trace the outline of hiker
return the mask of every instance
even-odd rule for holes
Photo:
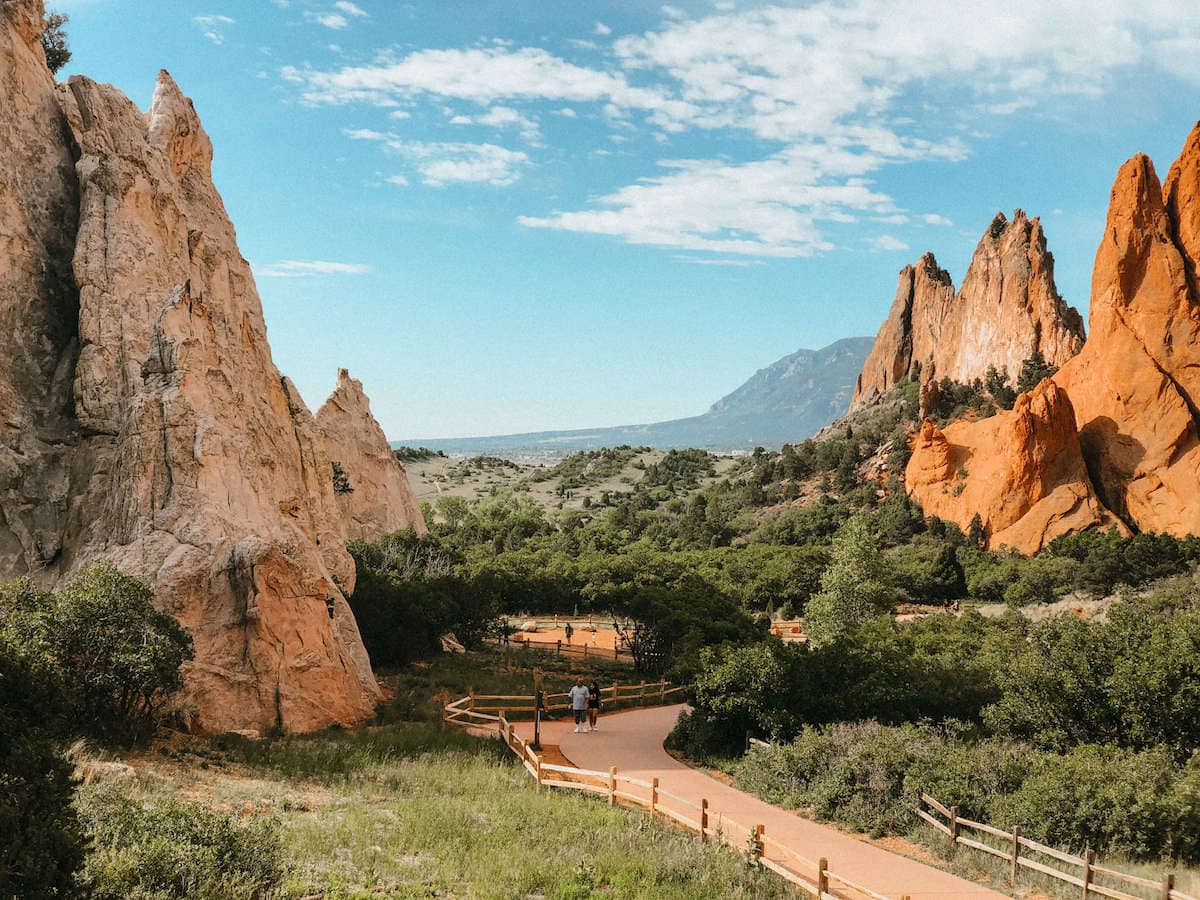
[[[588,706],[589,690],[584,684],[582,676],[578,676],[575,685],[568,691],[575,722],[575,733],[585,732],[589,730],[585,722]]]
[[[574,630],[569,622],[565,626],[564,631],[566,642],[570,645],[574,631]]]
[[[589,728],[593,731],[597,730],[597,721],[600,708],[600,689],[597,681],[592,681],[589,687],[587,716]]]

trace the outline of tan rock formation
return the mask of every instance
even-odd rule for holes
[[[341,369],[336,388],[317,412],[315,421],[323,436],[328,456],[345,476],[345,483],[335,491],[347,535],[352,539],[377,540],[384,535],[411,527],[421,534],[426,532],[424,520],[408,484],[405,469],[392,453],[382,429],[372,414],[361,382],[350,377],[347,369]]]
[[[43,13],[38,2],[0,2],[0,574],[26,575],[58,560],[68,510],[70,459],[77,434],[70,411],[72,370],[77,346],[78,301],[70,267],[77,217],[78,193],[66,122],[57,104],[53,79],[46,67],[40,40]]]
[[[151,109],[144,114],[116,89],[79,76],[56,88],[38,43],[43,13],[41,0],[0,0],[0,579],[28,574],[47,584],[101,557],[152,582],[159,605],[176,615],[194,636],[196,653],[186,686],[202,730],[299,730],[359,720],[370,713],[380,694],[344,594],[353,588],[354,566],[345,548],[347,529],[334,491],[325,439],[299,395],[272,362],[258,294],[211,176],[212,148],[193,107],[165,72],[160,73]],[[377,464],[382,436],[359,389],[345,415],[361,410],[368,420],[346,426],[356,468]],[[372,472],[373,505],[357,512],[364,529],[374,508],[395,518],[409,495],[392,496],[396,479]]]
[[[931,253],[900,272],[898,292],[856,386],[851,411],[871,402],[899,380],[919,373],[922,382],[944,378],[966,383],[985,376],[990,365],[1007,372],[1014,383],[1023,361],[1037,349],[1052,365],[1060,365],[1075,355],[1083,344],[1082,318],[1058,296],[1053,277],[1053,264],[1039,220],[1017,209],[1011,222],[999,213],[977,246],[960,290],[956,293],[949,273],[939,267]]]
[[[1121,167],[1113,188],[1107,222],[1093,272],[1089,339],[1081,352],[1029,397],[1053,388],[1070,399],[1086,473],[1069,476],[1081,503],[1099,524],[1118,519],[1130,529],[1185,535],[1200,533],[1200,439],[1198,433],[1200,390],[1200,301],[1196,278],[1200,247],[1200,124],[1196,126],[1162,187],[1148,157],[1138,154]],[[967,454],[976,459],[1008,458],[1018,410],[1030,404],[1022,396],[1013,411],[976,423],[955,423],[944,431],[949,450],[924,431],[916,440],[906,476],[907,488],[925,509],[961,523],[976,514],[997,518],[991,544],[1007,543],[1029,553],[1049,538],[1077,528],[1078,515],[1048,521],[1034,506],[1013,520],[1000,487],[989,490],[964,488],[957,497],[944,471],[944,457]],[[1050,459],[1031,456],[1020,463],[1028,469],[1024,479],[1054,484],[1062,473]],[[1108,510],[1104,516],[1092,510],[1093,497]]]

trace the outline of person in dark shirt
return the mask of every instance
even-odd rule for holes
[[[587,715],[591,731],[597,730],[597,721],[600,708],[600,689],[597,681],[593,681],[589,686]]]

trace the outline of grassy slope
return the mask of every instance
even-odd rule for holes
[[[288,875],[281,896],[339,898],[377,897],[582,898],[597,896],[661,898],[764,898],[792,896],[776,878],[748,868],[730,849],[700,844],[695,838],[586,796],[536,792],[530,778],[495,741],[440,728],[430,696],[445,688],[458,695],[471,685],[481,692],[525,692],[535,665],[545,670],[547,687],[564,685],[580,662],[527,651],[507,659],[498,651],[440,658],[389,678],[399,696],[380,718],[389,724],[258,741],[229,737],[206,739],[179,736],[155,750],[126,759],[137,771],[136,778],[120,782],[144,804],[169,796],[200,803],[243,819],[272,815],[281,822]],[[634,680],[626,666],[609,662],[591,665],[585,673],[623,681]],[[396,721],[408,710],[428,721]]]

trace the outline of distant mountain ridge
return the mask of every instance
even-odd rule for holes
[[[707,412],[697,416],[640,425],[541,432],[453,439],[393,441],[393,446],[416,444],[449,453],[500,453],[521,450],[573,451],[626,444],[664,449],[694,447],[715,450],[751,449],[756,446],[777,446],[809,437],[829,422],[846,413],[859,374],[873,343],[870,337],[843,338],[820,350],[801,349],[756,372],[742,385],[713,404]]]

